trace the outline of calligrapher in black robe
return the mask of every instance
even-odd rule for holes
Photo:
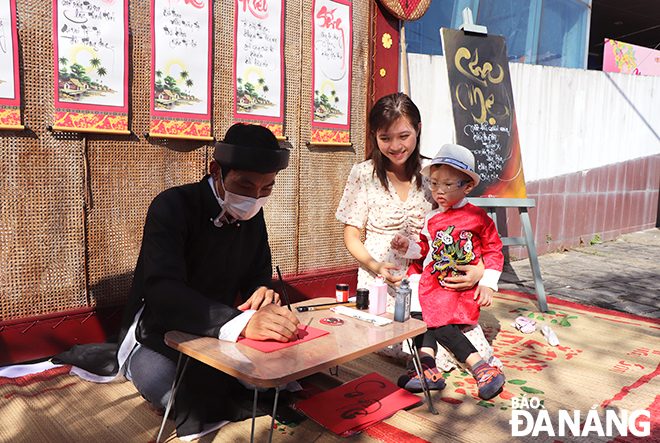
[[[288,164],[288,151],[280,149],[274,136],[266,128],[237,124],[228,131],[226,141],[233,129],[240,135],[229,142],[246,141],[242,146],[218,143],[214,157],[217,164],[211,164],[214,181],[207,175],[199,182],[171,188],[161,193],[152,201],[145,220],[143,240],[117,343],[91,344],[78,346],[55,357],[53,362],[71,364],[98,375],[115,375],[120,370],[117,358],[117,353],[140,309],[144,308],[136,324],[135,337],[140,345],[163,355],[173,362],[178,360],[178,352],[164,344],[164,334],[172,329],[203,336],[218,337],[221,327],[242,313],[234,307],[239,294],[245,301],[260,287],[267,287],[271,284],[272,266],[263,209],[247,220],[224,219],[225,223],[216,223],[223,211],[212,187],[220,179],[218,163],[233,169],[273,175]],[[226,420],[235,421],[250,417],[252,393],[242,386],[236,379],[193,359],[190,363],[176,396],[174,406],[174,416],[178,436],[201,433],[204,424]],[[267,149],[261,149],[265,130],[266,140]]]

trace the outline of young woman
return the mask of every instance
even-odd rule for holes
[[[377,275],[382,275],[388,284],[388,295],[387,310],[393,312],[396,287],[406,274],[411,261],[403,258],[390,247],[391,240],[398,233],[418,242],[425,216],[435,205],[425,177],[421,175],[420,133],[421,129],[421,117],[418,108],[406,94],[396,93],[382,97],[376,102],[369,115],[369,135],[367,139],[366,160],[352,168],[341,200],[335,215],[344,225],[344,241],[348,250],[359,263],[358,288],[369,288]],[[447,287],[456,290],[466,290],[476,285],[483,275],[483,264],[475,266],[463,266],[458,268],[466,275],[450,278]],[[384,354],[395,357],[408,358],[401,351],[401,346],[395,346]],[[364,230],[364,242],[360,239]]]
[[[425,177],[421,175],[419,136],[421,128],[421,117],[417,107],[408,96],[402,93],[396,93],[380,98],[373,107],[369,116],[369,126],[370,134],[367,141],[366,160],[354,166],[349,175],[344,193],[336,213],[336,218],[344,224],[344,240],[347,248],[360,264],[358,275],[358,287],[369,287],[377,275],[382,275],[389,285],[388,308],[393,308],[393,299],[395,287],[406,274],[410,261],[402,258],[390,246],[391,239],[398,233],[418,240],[425,216],[435,205]],[[466,267],[467,275],[453,279],[449,282],[452,289],[463,290],[473,286],[481,277],[482,271],[477,267]],[[365,242],[361,240],[362,230],[365,230]]]

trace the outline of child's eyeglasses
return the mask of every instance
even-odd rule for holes
[[[444,192],[450,192],[459,188],[460,188],[469,182],[467,181],[459,181],[456,183],[441,183],[431,180],[429,186],[432,191],[436,191],[436,190],[440,189]]]

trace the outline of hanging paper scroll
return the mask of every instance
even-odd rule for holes
[[[481,178],[479,185],[471,192],[470,197],[526,198],[526,193],[508,61],[505,38],[501,36],[484,34],[474,35],[458,30],[442,28],[442,43],[448,70],[448,77],[456,136],[456,143],[469,148],[475,156],[477,171]]]
[[[234,82],[234,120],[258,123],[269,128],[279,138],[283,138],[283,45],[282,32],[284,24],[283,7],[283,0],[267,2],[260,0],[235,0]]]
[[[53,129],[67,131],[120,133],[128,135],[128,78],[128,0],[54,0],[54,20],[55,68],[58,73],[55,77],[55,115]]]
[[[20,90],[18,60],[18,50],[16,24],[16,6],[14,0],[2,0],[0,3],[0,129],[25,129],[21,124],[20,101]]]
[[[351,63],[352,34],[351,3],[344,1],[316,0],[313,15],[313,61],[314,85],[312,109],[312,144],[335,145],[350,145]]]
[[[211,140],[211,109],[210,96],[212,59],[211,54],[211,33],[212,25],[211,0],[188,0],[184,1],[162,0],[152,0],[152,72],[151,95],[151,119],[149,136],[156,137]]]

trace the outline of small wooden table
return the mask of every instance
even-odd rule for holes
[[[182,378],[190,357],[255,386],[255,395],[253,407],[252,438],[254,433],[258,387],[275,387],[276,391],[271,426],[271,439],[280,388],[288,383],[353,360],[388,346],[414,337],[426,331],[426,323],[412,318],[404,323],[394,322],[384,326],[377,326],[369,322],[337,314],[329,310],[298,312],[294,307],[332,302],[333,298],[317,298],[292,305],[294,313],[302,325],[307,325],[320,329],[327,330],[329,334],[300,344],[268,353],[262,352],[242,344],[224,341],[215,338],[198,336],[177,331],[171,331],[165,334],[165,344],[181,352],[177,372],[181,363],[181,358],[186,354],[186,360],[178,380]],[[158,443],[179,383],[175,378],[172,392],[156,442]],[[329,317],[341,318],[345,324],[338,326],[324,325],[319,323],[320,319]],[[418,369],[422,366],[412,344],[413,340],[408,340],[415,352],[414,364]],[[430,411],[434,412],[428,391],[424,390]],[[392,319],[393,314],[384,314],[383,317]]]

